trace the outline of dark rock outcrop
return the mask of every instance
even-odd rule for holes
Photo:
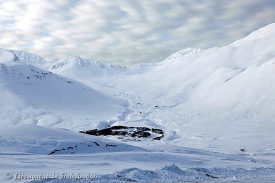
[[[151,137],[153,141],[154,140],[159,140],[164,137],[164,133],[162,129],[157,129],[145,127],[137,127],[119,126],[113,126],[108,128],[102,129],[100,130],[96,129],[85,131],[80,131],[80,133],[83,133],[96,136],[117,136],[122,137],[141,138],[147,138]]]

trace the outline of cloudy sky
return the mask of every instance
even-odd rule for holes
[[[255,30],[261,27],[269,24],[275,22],[275,0],[0,0],[0,47],[32,52],[44,57],[48,60],[56,59],[71,55],[79,55],[86,58],[94,58],[108,61],[115,64],[128,65],[143,62],[154,62],[161,61],[174,52],[187,47],[192,47],[206,49],[212,47],[218,47],[226,45],[245,36]]]

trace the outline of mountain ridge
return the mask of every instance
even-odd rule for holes
[[[16,50],[6,49],[0,48],[0,51],[3,52],[3,51],[12,53],[14,55],[14,59],[11,61],[16,61],[21,62],[37,64],[42,63],[47,63],[47,61],[42,57],[36,54],[28,52],[20,51]]]

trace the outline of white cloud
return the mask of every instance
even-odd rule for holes
[[[0,40],[0,47],[16,49],[33,52],[39,54],[47,59],[64,57],[73,54],[78,54],[85,57],[106,59],[116,63],[125,64],[160,61],[173,52],[189,46],[206,48],[216,46],[222,46],[234,41],[261,27],[270,23],[275,22],[275,4],[273,0],[250,0],[252,1],[226,0],[155,0],[149,1],[129,0],[119,0],[115,1],[101,0],[78,0],[40,1],[32,0],[24,1],[18,0],[4,1],[0,0],[0,31],[1,35]]]

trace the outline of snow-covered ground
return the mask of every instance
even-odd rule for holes
[[[256,154],[252,155],[245,152],[241,153],[229,154],[196,149],[157,142],[140,142],[139,146],[143,146],[143,148],[130,145],[120,142],[100,137],[96,137],[78,133],[63,129],[55,129],[37,126],[38,125],[18,125],[13,127],[2,128],[0,131],[1,136],[0,141],[1,150],[0,153],[1,165],[0,170],[1,178],[1,182],[27,182],[31,181],[38,182],[73,182],[80,181],[89,182],[93,181],[98,182],[131,182],[135,181],[142,182],[158,182],[196,181],[208,181],[212,182],[244,180],[250,179],[257,180],[272,180],[275,172],[275,167],[271,158],[274,154]]]
[[[206,182],[268,182],[275,181],[275,73],[275,24],[271,24],[252,33],[243,39],[224,47],[205,50],[190,48],[180,50],[162,62],[151,64],[142,64],[126,67],[102,63],[94,60],[84,59],[77,56],[71,56],[55,62],[48,62],[40,56],[34,54],[11,50],[0,49],[0,159],[0,182],[76,182],[76,180],[86,182],[177,182],[181,181]],[[96,137],[77,132],[109,127],[116,125],[164,129],[164,137],[160,140],[141,138],[137,140],[126,140],[117,136]]]

